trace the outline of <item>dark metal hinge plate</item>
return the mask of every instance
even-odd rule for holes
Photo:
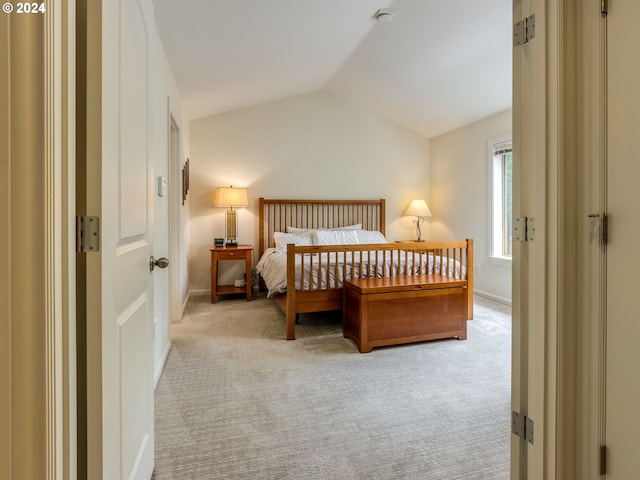
[[[515,411],[512,411],[512,433],[522,439],[527,440],[530,444],[534,444],[534,423],[532,419]]]
[[[524,19],[514,24],[513,31],[513,45],[514,47],[522,45],[527,43],[535,37],[535,13]]]
[[[76,216],[76,253],[94,252],[99,251],[100,241],[100,226],[99,217],[93,216]]]
[[[535,217],[517,217],[513,219],[512,233],[513,241],[518,241],[527,242],[535,240],[535,234],[536,226]]]

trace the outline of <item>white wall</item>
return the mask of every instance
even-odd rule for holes
[[[169,200],[181,202],[181,198],[159,197],[157,193],[157,177],[162,176],[170,180],[180,176],[170,174],[169,151],[169,109],[180,126],[182,141],[180,166],[174,166],[179,169],[188,155],[184,148],[189,146],[184,139],[188,138],[188,124],[181,111],[180,94],[171,70],[152,16],[145,17],[147,24],[149,41],[148,56],[150,79],[150,107],[149,136],[150,154],[154,164],[152,175],[154,202],[154,225],[157,229],[154,235],[154,253],[155,257],[164,256],[170,257],[170,267],[166,270],[155,269],[154,274],[154,283],[162,291],[155,292],[154,345],[154,365],[156,382],[159,377],[171,344],[170,330],[171,314],[168,298],[163,298],[163,291],[169,289],[169,279],[170,269],[175,268],[179,270],[179,291],[174,293],[173,301],[182,305],[188,296],[187,288],[188,278],[186,251],[184,238],[186,234],[186,217],[187,207],[180,207],[180,217],[177,222],[180,227],[178,244],[184,247],[180,249],[182,258],[172,258],[169,248],[168,223],[170,209]]]
[[[511,300],[511,266],[492,261],[489,257],[490,239],[490,164],[488,149],[488,142],[491,137],[511,131],[512,126],[512,111],[508,110],[431,139],[431,168],[430,172],[431,186],[430,208],[433,216],[431,220],[431,238],[435,240],[452,240],[464,238],[473,238],[476,270],[475,281],[475,289],[477,293],[510,304]]]
[[[208,290],[210,286],[210,248],[215,237],[224,237],[224,209],[213,207],[213,193],[216,187],[230,185],[248,188],[250,207],[239,210],[239,243],[253,243],[257,251],[258,221],[257,203],[259,197],[277,198],[360,199],[387,198],[387,237],[394,240],[415,238],[414,228],[410,218],[400,216],[413,198],[429,196],[429,140],[393,123],[375,116],[364,109],[325,92],[316,92],[192,121],[190,130],[191,174],[189,270],[191,290]],[[221,279],[226,283],[241,274],[241,265],[230,267],[225,263]]]

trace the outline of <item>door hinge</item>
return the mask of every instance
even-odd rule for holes
[[[607,16],[608,12],[609,1],[607,0],[600,0],[601,4],[601,12],[602,16]]]
[[[600,242],[602,246],[606,246],[608,242],[608,215],[603,213],[597,213],[595,214],[588,214],[589,218],[596,218],[600,220],[599,230],[599,234]]]
[[[519,241],[526,242],[535,240],[535,217],[518,217],[513,219],[512,236],[514,241]]]
[[[606,475],[606,460],[607,450],[605,445],[601,445],[599,449],[599,474],[602,475]]]
[[[99,217],[93,216],[76,216],[76,252],[79,253],[99,251],[100,238]]]
[[[535,37],[535,14],[533,14],[514,24],[513,31],[513,45],[514,47],[522,45],[527,43]]]
[[[512,434],[513,434],[524,440],[526,440],[533,445],[534,441],[534,423],[532,419],[515,411],[512,411]]]

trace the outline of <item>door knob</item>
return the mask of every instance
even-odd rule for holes
[[[166,257],[162,257],[156,260],[152,255],[149,260],[149,263],[150,271],[154,271],[153,270],[156,266],[163,269],[167,267],[169,265],[169,261]]]

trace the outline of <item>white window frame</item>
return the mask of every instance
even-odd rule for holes
[[[511,266],[512,262],[512,257],[503,254],[504,238],[504,229],[503,186],[504,180],[503,163],[500,158],[494,155],[496,148],[503,146],[512,146],[512,133],[508,132],[493,137],[488,140],[488,150],[490,181],[490,200],[489,204],[490,208],[489,216],[490,220],[489,233],[489,260],[493,263],[507,266]]]

